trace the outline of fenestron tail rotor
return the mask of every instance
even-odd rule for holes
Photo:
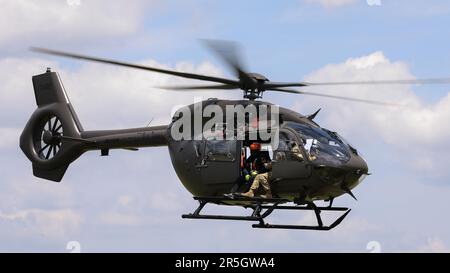
[[[57,116],[52,115],[48,115],[41,123],[43,125],[37,125],[41,128],[36,128],[36,132],[34,138],[34,149],[40,158],[45,160],[49,160],[56,156],[60,150],[62,145],[63,128],[62,124],[60,120]]]
[[[204,45],[221,58],[232,70],[234,75],[239,79],[232,79],[177,71],[129,63],[60,51],[41,48],[32,47],[31,50],[37,52],[59,56],[116,65],[171,75],[186,78],[218,83],[217,85],[168,86],[158,88],[172,90],[226,90],[241,89],[244,93],[244,97],[250,100],[254,100],[262,97],[263,92],[269,91],[305,95],[309,95],[367,103],[392,106],[398,104],[390,102],[384,102],[368,100],[362,98],[344,97],[336,95],[304,91],[303,90],[285,89],[289,87],[301,87],[306,88],[310,86],[334,86],[357,85],[394,85],[405,84],[409,85],[414,84],[450,84],[450,78],[409,79],[405,79],[362,81],[318,82],[274,82],[270,81],[263,75],[256,73],[249,73],[243,64],[239,48],[237,44],[229,41],[207,40],[202,40]]]

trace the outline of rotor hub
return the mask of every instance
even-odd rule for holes
[[[262,98],[262,94],[265,90],[264,87],[264,83],[270,80],[265,77],[265,76],[258,73],[247,73],[248,78],[252,80],[243,87],[244,95],[243,97],[250,100],[254,100],[260,98]]]
[[[60,134],[57,132],[53,132],[49,130],[46,130],[43,132],[42,139],[45,144],[53,145],[57,145],[61,142],[60,138]]]
[[[250,100],[254,100],[260,98],[262,98],[262,91],[255,89],[250,89],[248,90],[244,90],[243,89],[244,93],[243,97]]]

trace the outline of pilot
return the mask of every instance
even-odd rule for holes
[[[269,157],[261,152],[261,143],[252,143],[250,146],[251,154],[247,161],[249,166],[244,172],[246,180],[252,183],[251,184],[250,189],[246,192],[241,194],[241,196],[254,197],[257,190],[258,190],[261,185],[266,193],[260,197],[267,198],[272,198],[271,190],[269,182],[271,178],[271,170],[272,168]],[[249,169],[251,170],[249,173]]]
[[[295,141],[291,141],[289,145],[290,147],[290,151],[293,158],[294,159],[299,161],[303,161],[304,160],[303,155],[301,152],[299,145]]]

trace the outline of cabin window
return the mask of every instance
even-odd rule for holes
[[[236,141],[232,140],[207,140],[206,143],[205,148],[205,152],[206,160],[211,161],[226,161],[231,162],[235,161],[235,157]]]

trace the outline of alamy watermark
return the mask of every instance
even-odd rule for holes
[[[381,253],[382,251],[381,243],[377,241],[371,241],[367,243],[366,248],[369,252],[370,253]]]
[[[66,245],[66,249],[70,251],[70,253],[81,253],[81,246],[80,242],[76,241],[69,241]]]
[[[280,118],[278,105],[256,104],[246,104],[224,105],[222,106],[210,101],[205,101],[201,102],[196,102],[191,106],[184,106],[175,111],[171,128],[171,136],[175,141],[186,140],[242,140],[270,142],[272,147],[278,147],[279,135],[279,124]]]

